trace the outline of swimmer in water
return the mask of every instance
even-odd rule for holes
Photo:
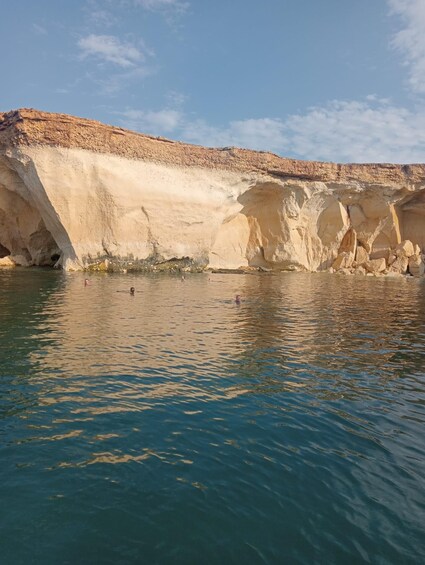
[[[238,293],[235,298],[235,302],[238,306],[239,305],[241,304],[241,297]]]
[[[135,288],[133,287],[131,287],[130,290],[130,294],[134,296],[135,292]]]
[[[89,280],[90,279],[85,279],[84,282],[84,286],[89,286],[91,284]]]

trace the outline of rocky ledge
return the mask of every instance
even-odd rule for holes
[[[396,273],[420,275],[424,272],[423,255],[425,248],[425,165],[361,164],[344,165],[286,159],[273,154],[233,148],[211,149],[140,134],[90,120],[28,109],[0,113],[0,266],[50,265],[70,269],[119,270],[164,270],[239,269],[331,271],[364,274]]]

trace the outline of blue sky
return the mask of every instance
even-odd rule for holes
[[[5,111],[23,106],[86,117],[152,134],[209,146],[236,146],[272,151],[283,156],[344,162],[425,162],[425,0],[187,0],[16,0],[2,2],[0,110]]]

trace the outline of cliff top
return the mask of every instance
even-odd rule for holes
[[[31,109],[21,109],[0,114],[0,148],[21,146],[42,145],[84,149],[100,153],[108,153],[131,159],[151,161],[186,167],[201,167],[234,171],[263,173],[284,178],[338,182],[356,181],[386,185],[425,182],[425,164],[404,165],[386,164],[340,164],[312,161],[306,161],[284,158],[271,153],[230,147],[217,149],[193,145],[138,133],[92,120]]]

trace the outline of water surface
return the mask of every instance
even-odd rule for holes
[[[0,563],[351,563],[396,564],[424,562],[425,484],[425,283],[416,279],[382,279],[311,274],[187,275],[185,280],[171,275],[92,275],[90,286],[84,287],[84,274],[19,269],[0,272]],[[237,292],[244,298],[240,307],[233,302]],[[134,298],[128,293],[130,285],[137,288]]]

